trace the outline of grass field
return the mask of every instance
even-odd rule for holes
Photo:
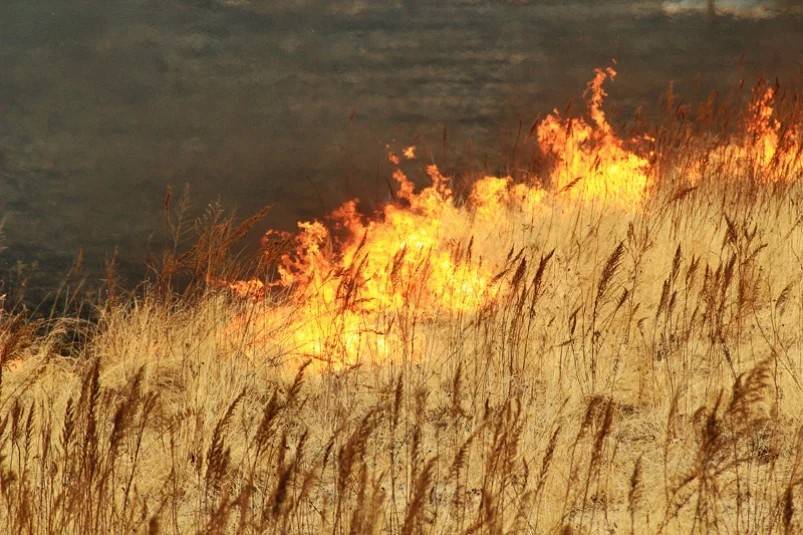
[[[408,175],[420,167],[412,149],[391,154],[398,197],[378,214],[363,215],[348,203],[324,223],[303,224],[297,236],[268,233],[260,261],[249,264],[247,277],[226,260],[226,247],[254,222],[214,221],[187,253],[166,253],[157,278],[133,296],[109,291],[91,324],[68,316],[39,322],[11,310],[0,316],[0,521],[6,533],[650,533],[657,532],[798,533],[803,527],[803,204],[800,105],[777,89],[759,86],[744,114],[709,103],[695,109],[667,99],[667,120],[652,136],[620,140],[602,112],[603,82],[614,73],[600,70],[589,86],[589,119],[568,119],[556,113],[540,122],[520,150],[538,152],[540,161],[510,178],[479,177],[457,184],[429,166],[430,186],[416,192]],[[179,295],[172,282],[179,273],[201,282]]]

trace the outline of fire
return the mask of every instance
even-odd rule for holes
[[[772,179],[797,176],[803,168],[803,160],[801,160],[801,148],[799,125],[790,125],[786,128],[775,116],[774,106],[776,93],[774,87],[769,87],[759,93],[749,107],[747,124],[746,128],[747,138],[742,149],[746,154],[746,158],[753,161],[758,170],[765,171],[764,175]],[[781,173],[774,173],[773,170],[781,170]]]
[[[380,219],[364,222],[357,211],[355,201],[349,201],[331,215],[335,226],[346,231],[346,238],[337,245],[340,255],[326,253],[327,245],[333,238],[321,223],[300,223],[299,246],[294,254],[284,256],[280,272],[282,286],[295,288],[295,299],[306,303],[311,298],[321,298],[327,306],[348,300],[348,309],[355,312],[394,311],[405,304],[411,281],[423,280],[427,291],[419,297],[436,309],[447,301],[454,307],[476,308],[481,302],[481,293],[487,282],[482,274],[453,259],[450,242],[445,238],[447,221],[461,216],[451,199],[451,192],[436,167],[430,166],[432,185],[418,193],[405,174],[397,169],[394,175],[399,185],[397,199],[407,201],[407,205],[387,204]]]
[[[562,119],[558,111],[554,110],[537,128],[537,138],[543,152],[555,159],[556,165],[551,177],[553,186],[558,191],[568,190],[569,196],[577,200],[599,200],[617,205],[623,208],[637,207],[645,196],[650,180],[650,164],[648,159],[626,149],[622,140],[616,136],[601,106],[607,94],[602,86],[605,80],[615,78],[616,72],[613,68],[596,69],[594,79],[588,84],[589,104],[590,124],[581,118]]]
[[[784,125],[776,116],[775,108],[776,90],[772,87],[763,87],[759,84],[748,107],[744,122],[743,130],[737,138],[726,144],[714,147],[704,160],[697,162],[693,169],[691,180],[694,184],[702,178],[704,161],[722,174],[731,172],[736,169],[751,171],[750,175],[760,182],[781,182],[794,180],[803,173],[803,147],[799,125]]]
[[[398,169],[393,173],[398,185],[395,202],[389,203],[374,218],[367,218],[359,212],[356,200],[348,201],[331,214],[329,227],[320,222],[300,222],[293,249],[279,256],[278,277],[271,285],[289,292],[289,300],[260,317],[264,332],[270,332],[286,318],[291,317],[293,326],[283,343],[292,353],[311,357],[339,368],[367,361],[386,361],[388,347],[397,346],[400,333],[393,327],[398,318],[412,313],[418,321],[436,321],[451,314],[471,314],[484,307],[504,291],[504,285],[494,279],[503,261],[497,248],[491,247],[498,235],[494,230],[500,218],[531,213],[541,205],[545,192],[536,185],[515,184],[510,177],[486,177],[477,181],[465,202],[459,202],[452,193],[449,179],[433,164],[427,168],[430,185],[417,192],[405,173]],[[240,296],[250,288],[263,293],[264,286],[250,281],[229,285]],[[253,314],[248,314],[248,322],[253,325]],[[243,319],[233,327],[242,327]]]
[[[320,221],[301,222],[285,250],[272,246],[273,230],[264,239],[265,253],[277,266],[277,277],[266,285],[259,281],[240,281],[227,285],[235,294],[266,302],[277,290],[286,297],[235,322],[234,328],[253,328],[261,323],[262,338],[256,335],[254,343],[279,343],[289,354],[311,357],[336,369],[368,362],[384,362],[391,358],[391,348],[406,347],[404,322],[435,323],[452,315],[473,315],[509,293],[512,285],[499,275],[516,269],[498,243],[515,243],[515,236],[524,236],[519,245],[531,245],[523,228],[532,228],[535,216],[561,212],[561,205],[600,203],[603,209],[630,211],[641,208],[656,182],[651,136],[625,140],[617,136],[603,111],[604,82],[617,76],[615,69],[597,69],[587,88],[589,122],[582,118],[563,118],[556,109],[535,127],[537,143],[551,165],[543,179],[522,183],[507,177],[487,176],[476,181],[465,199],[455,197],[450,180],[433,164],[426,168],[429,184],[419,191],[400,165],[416,158],[416,147],[410,146],[397,153],[387,147],[396,187],[395,198],[373,215],[361,213],[357,199],[346,202],[331,214],[327,225]],[[710,159],[749,159],[762,168],[777,165],[800,168],[799,132],[782,126],[773,113],[774,91],[769,89],[752,103],[744,141],[716,149]]]
[[[397,168],[394,176],[398,184],[397,202],[387,204],[377,218],[367,220],[358,212],[356,200],[347,202],[332,214],[332,231],[319,222],[300,222],[294,250],[282,256],[275,285],[290,290],[295,327],[290,344],[298,353],[323,359],[337,354],[335,366],[353,365],[370,354],[374,360],[384,360],[389,337],[395,336],[388,324],[395,316],[413,308],[423,319],[434,320],[445,314],[476,311],[495,296],[490,264],[483,265],[471,259],[472,223],[476,213],[502,214],[506,211],[531,206],[539,196],[521,185],[515,187],[509,178],[488,177],[477,182],[468,204],[456,203],[447,179],[435,165],[427,167],[431,185],[418,192],[405,174]]]

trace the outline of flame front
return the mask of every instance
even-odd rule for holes
[[[625,141],[616,135],[603,110],[604,82],[617,76],[613,68],[597,69],[588,87],[588,121],[582,118],[563,118],[556,109],[535,127],[535,140],[549,164],[542,179],[516,183],[511,177],[485,177],[476,181],[465,200],[455,198],[448,179],[434,164],[425,168],[430,184],[419,192],[400,166],[402,162],[415,159],[415,146],[387,154],[389,162],[395,166],[396,198],[371,217],[359,212],[357,200],[347,201],[330,215],[330,224],[317,221],[299,223],[288,250],[281,252],[266,238],[265,252],[277,260],[277,278],[267,285],[273,290],[281,290],[288,297],[256,313],[250,311],[233,323],[232,329],[253,328],[255,324],[263,324],[254,344],[277,343],[286,354],[313,358],[335,368],[370,362],[383,362],[392,358],[391,348],[410,346],[409,322],[435,322],[457,315],[475,315],[511,290],[500,275],[513,270],[519,258],[511,248],[506,256],[499,243],[532,244],[534,216],[555,213],[559,218],[562,207],[591,203],[604,209],[630,212],[642,206],[655,185],[653,140],[649,135]],[[762,169],[785,165],[787,177],[800,173],[800,132],[791,128],[784,129],[773,114],[774,91],[770,88],[751,103],[744,138],[737,143],[712,149],[698,161],[749,161]],[[240,281],[229,285],[237,294],[263,298],[267,287],[258,281]],[[699,166],[688,179],[698,181]]]

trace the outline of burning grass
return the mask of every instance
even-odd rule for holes
[[[614,71],[601,69],[589,86],[589,122],[555,112],[533,127],[533,137],[543,158],[540,178],[482,177],[462,196],[436,166],[426,167],[430,186],[417,191],[409,177],[416,150],[391,155],[398,195],[377,214],[361,214],[355,202],[346,203],[325,223],[303,222],[297,235],[267,234],[261,276],[239,280],[223,276],[217,252],[244,230],[218,223],[189,257],[167,259],[165,270],[188,265],[210,288],[199,297],[174,300],[164,279],[143,297],[101,307],[101,318],[74,354],[63,358],[57,348],[69,321],[58,321],[44,337],[12,315],[1,316],[0,518],[8,532],[187,532],[480,533],[737,531],[747,533],[798,532],[803,524],[797,498],[803,478],[803,390],[803,232],[799,111],[781,100],[779,89],[760,86],[740,123],[722,134],[698,131],[700,115],[671,104],[671,120],[653,135],[627,139],[616,134],[602,111],[603,83]]]

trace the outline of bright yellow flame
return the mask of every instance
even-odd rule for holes
[[[654,181],[651,150],[639,154],[634,147],[652,143],[650,136],[624,141],[616,135],[602,108],[605,95],[603,83],[617,74],[612,68],[598,69],[588,86],[590,123],[581,118],[563,118],[555,110],[536,127],[537,142],[552,164],[545,181],[556,195],[545,202],[547,194],[540,181],[516,184],[511,177],[485,177],[476,181],[464,202],[454,199],[449,180],[434,164],[426,168],[430,184],[419,191],[399,166],[403,158],[388,149],[388,159],[395,167],[396,198],[371,217],[361,213],[355,200],[346,202],[330,215],[331,223],[301,222],[288,250],[278,253],[273,241],[278,235],[286,246],[284,234],[270,231],[263,241],[267,256],[278,261],[278,277],[266,287],[260,280],[222,283],[237,295],[261,299],[272,288],[284,289],[290,298],[261,312],[268,333],[281,333],[281,344],[290,354],[311,357],[337,368],[367,362],[383,362],[395,356],[388,354],[390,347],[403,347],[404,329],[398,325],[414,316],[415,321],[435,321],[450,314],[473,314],[506,294],[512,285],[501,284],[499,274],[511,271],[510,259],[498,245],[502,226],[517,220],[524,229],[532,215],[551,209],[552,203],[602,203],[605,210],[632,210],[641,206]],[[790,128],[784,129],[773,113],[774,91],[770,88],[752,102],[743,141],[717,148],[709,158],[730,162],[750,161],[764,170],[781,166],[800,172],[800,132]],[[416,158],[414,145],[400,151],[405,160]]]
[[[616,136],[601,106],[606,95],[602,85],[607,78],[615,79],[616,71],[612,68],[596,69],[594,79],[588,84],[589,102],[589,113],[592,120],[592,125],[581,118],[562,119],[558,111],[554,110],[537,128],[538,141],[544,153],[552,156],[557,164],[552,174],[552,183],[557,191],[567,190],[571,198],[584,201],[595,200],[617,205],[623,208],[632,208],[638,206],[645,195],[649,183],[650,165],[647,159],[626,149],[621,139]]]
[[[799,125],[784,125],[775,116],[775,89],[771,87],[759,87],[748,107],[743,131],[736,139],[724,145],[714,147],[704,161],[722,174],[728,174],[735,169],[740,170],[747,169],[752,171],[752,175],[758,182],[782,182],[794,180],[803,173],[803,147]],[[699,182],[703,174],[703,162],[698,160],[692,168],[691,183]]]

